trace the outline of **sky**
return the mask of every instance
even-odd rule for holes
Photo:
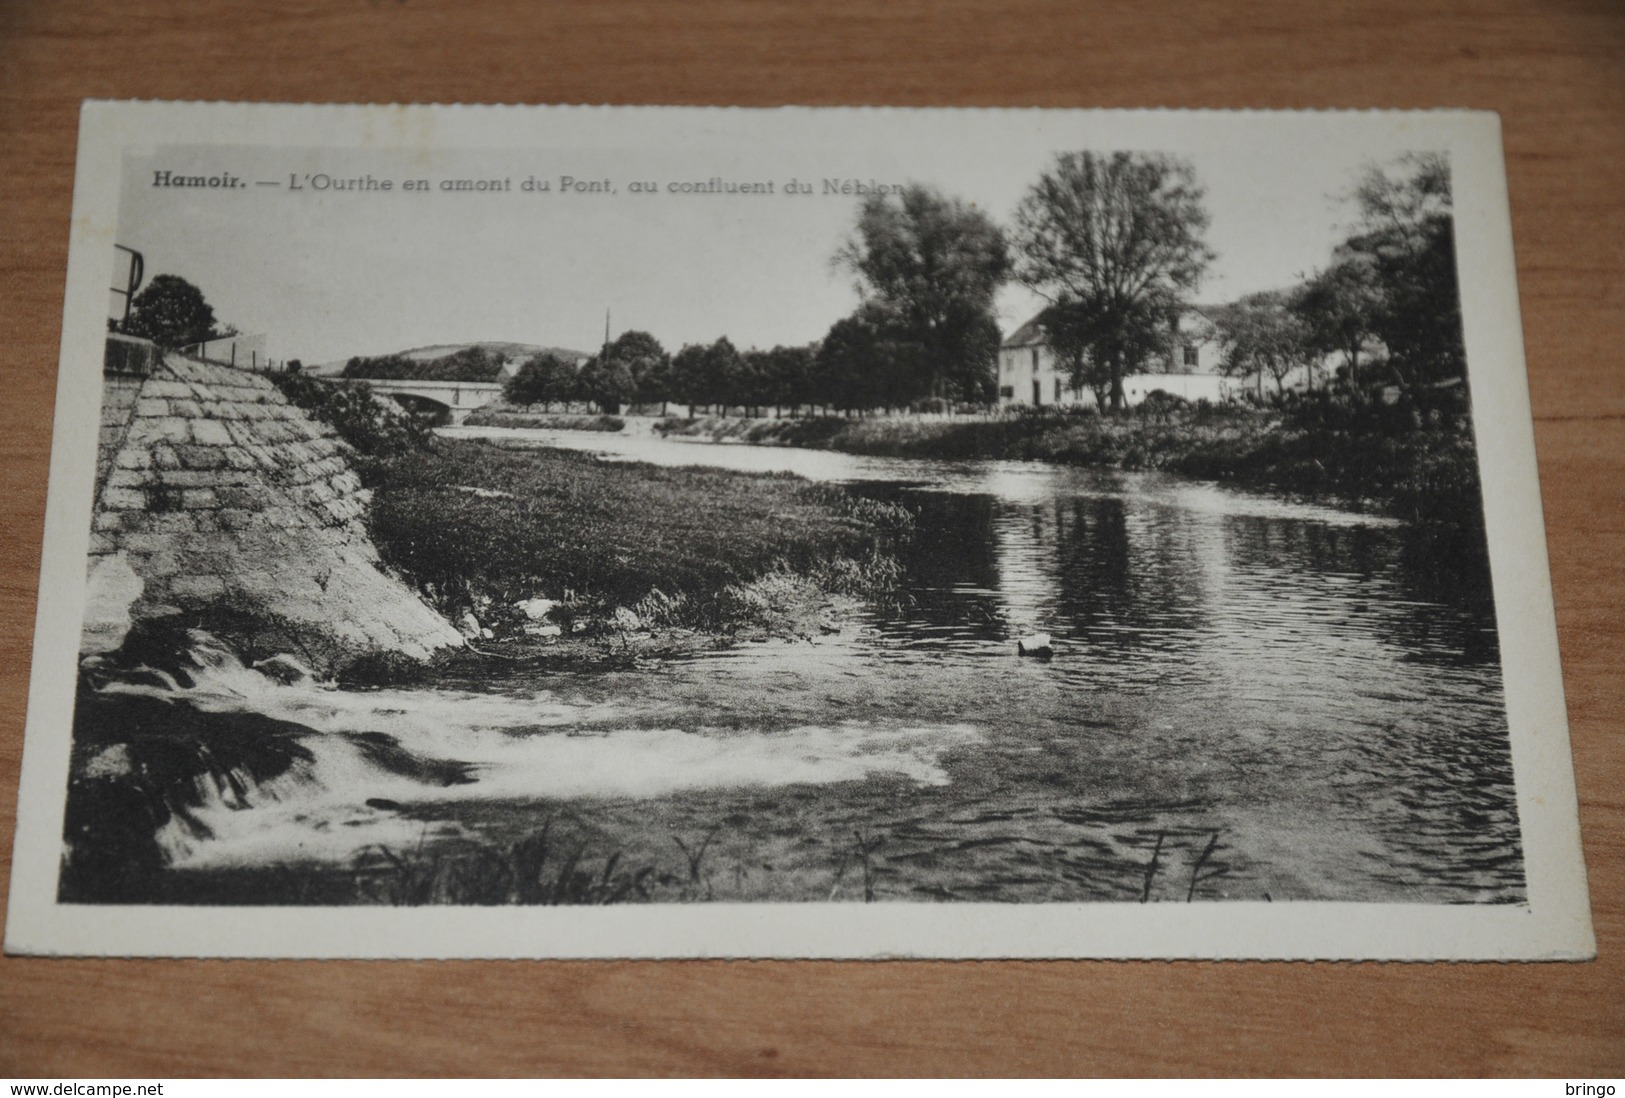
[[[617,143],[613,125],[589,142],[537,147],[432,151],[421,148],[172,147],[126,153],[118,240],[144,254],[146,274],[177,274],[201,288],[220,321],[266,336],[270,356],[316,364],[440,343],[499,340],[594,351],[603,339],[607,309],[613,332],[647,329],[669,350],[726,335],[742,348],[814,341],[858,303],[851,275],[831,263],[837,248],[850,236],[861,197],[838,189],[844,182],[925,183],[978,206],[1007,228],[1023,195],[1062,150],[1133,148],[1166,152],[1189,159],[1206,193],[1209,244],[1218,254],[1196,296],[1207,304],[1289,284],[1324,264],[1355,216],[1348,198],[1363,167],[1409,152],[1402,130],[1324,116],[1170,125],[1157,117],[1097,133],[1076,114],[1019,113],[877,117],[850,124],[761,126],[744,136],[723,125],[701,126],[659,141]],[[1043,305],[1030,291],[1011,285],[997,299],[1000,328],[1009,333]],[[241,187],[155,186],[162,171],[174,177],[238,178]],[[714,192],[711,180],[772,186],[773,194]],[[495,190],[444,190],[453,179],[502,184]],[[527,179],[547,182],[547,191],[525,189]],[[809,186],[812,193],[788,192],[790,181]]]

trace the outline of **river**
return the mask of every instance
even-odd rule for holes
[[[897,600],[857,611],[844,629],[810,642],[755,643],[615,672],[537,674],[519,668],[495,681],[437,683],[433,688],[353,692],[271,682],[218,653],[189,686],[127,686],[130,692],[182,693],[202,710],[250,710],[302,726],[309,758],[236,802],[223,793],[163,830],[166,859],[180,872],[229,873],[292,864],[377,868],[409,852],[515,842],[545,827],[549,843],[607,881],[642,867],[656,898],[693,900],[1268,901],[1521,902],[1524,882],[1493,611],[1483,560],[1439,560],[1393,520],[1170,477],[1007,462],[948,463],[590,433],[451,430],[593,451],[614,459],[791,471],[906,504],[920,516]],[[379,765],[379,740],[455,772],[441,783]],[[1016,639],[1041,632],[1053,637],[1051,658],[1018,657]]]

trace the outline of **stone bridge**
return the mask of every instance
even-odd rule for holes
[[[360,378],[353,379],[323,378],[335,384],[365,383],[377,394],[388,396],[411,412],[430,418],[437,424],[459,424],[473,411],[501,398],[503,385],[498,382],[411,380]]]

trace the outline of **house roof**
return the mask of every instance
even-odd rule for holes
[[[1001,348],[1015,348],[1047,344],[1047,334],[1039,318],[1035,316],[1018,328],[1002,342]]]
[[[1040,320],[1041,314],[1025,322],[1002,341],[1001,348],[1006,349],[1048,345],[1047,333]],[[1183,307],[1185,312],[1195,314],[1211,322],[1224,306],[1211,304],[1193,304]]]

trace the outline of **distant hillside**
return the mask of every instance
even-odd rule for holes
[[[521,364],[535,354],[549,352],[577,362],[586,360],[591,354],[570,349],[509,342],[486,341],[470,343],[434,345],[374,356],[355,356],[342,362],[325,363],[310,368],[310,372],[326,376],[407,380],[501,381],[511,377]]]

